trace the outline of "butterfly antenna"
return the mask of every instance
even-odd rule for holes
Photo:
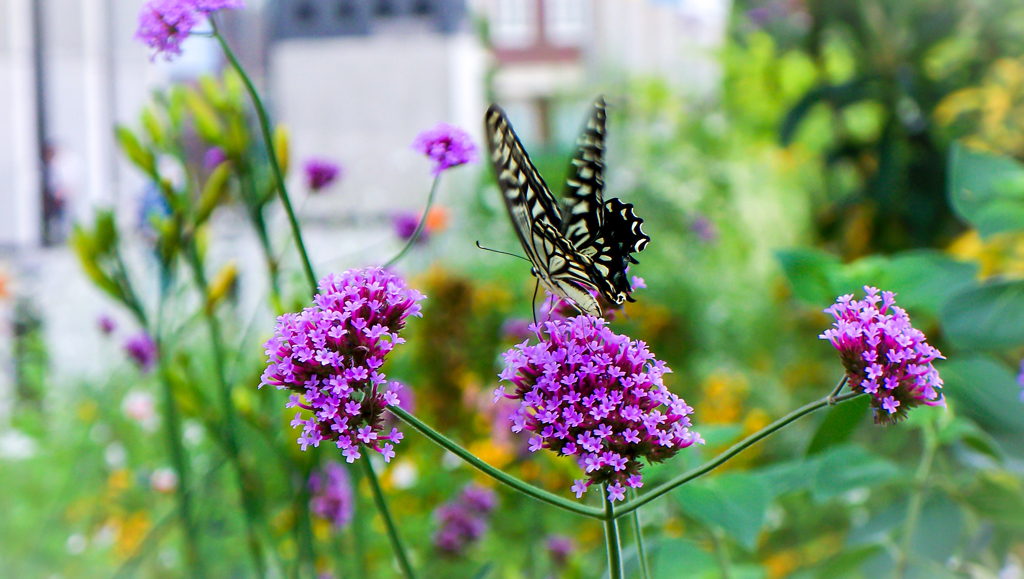
[[[487,251],[505,255],[513,257],[529,262],[527,258],[511,253],[499,250],[488,248],[481,245],[479,241],[476,241],[476,246],[480,249]]]

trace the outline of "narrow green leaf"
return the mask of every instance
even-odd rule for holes
[[[866,396],[862,396],[838,405],[830,409],[816,431],[806,451],[806,456],[812,456],[847,441],[859,425],[863,423],[869,414],[870,399]]]

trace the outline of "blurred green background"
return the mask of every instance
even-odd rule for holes
[[[634,203],[652,240],[632,271],[647,281],[612,327],[644,342],[673,369],[666,384],[695,408],[693,423],[708,443],[644,471],[647,488],[705,460],[800,405],[825,395],[843,374],[834,350],[817,336],[831,324],[822,309],[866,284],[897,292],[897,301],[949,360],[939,364],[949,408],[920,408],[898,426],[878,427],[860,400],[805,418],[734,459],[712,474],[640,509],[652,571],[658,578],[928,578],[1019,579],[1024,577],[1024,405],[1019,378],[1024,342],[1024,9],[1016,2],[989,0],[735,1],[724,45],[713,54],[723,71],[715,98],[685,96],[657,77],[594,84],[586,94],[564,95],[568,103],[602,92],[610,99],[608,193]],[[266,254],[280,263],[223,264],[207,249],[208,223],[190,208],[215,176],[187,150],[220,145],[234,165],[211,204],[241,206],[258,229],[272,200],[265,158],[237,80],[228,76],[160,92],[138,122],[121,128],[122,151],[146,173],[147,155],[179,157],[194,182],[175,191],[184,207],[161,207],[151,219],[150,261],[122,263],[102,217],[79,228],[71,240],[94,280],[119,302],[128,303],[119,274],[163,288],[165,372],[145,372],[125,358],[118,341],[133,331],[123,327],[104,337],[108,371],[103,379],[55,385],[38,312],[27,302],[16,309],[13,355],[17,372],[14,412],[0,447],[0,576],[21,578],[180,577],[188,575],[173,495],[184,490],[192,499],[201,553],[211,577],[256,577],[250,536],[269,577],[387,577],[398,576],[365,480],[352,468],[356,519],[339,527],[309,511],[309,476],[342,457],[331,447],[299,451],[282,391],[257,390],[272,315],[305,305],[298,261],[283,242]],[[512,250],[514,237],[489,169],[465,167],[461,189],[401,268],[411,286],[427,294],[423,318],[411,322],[385,371],[414,392],[414,413],[496,467],[565,496],[578,467],[546,453],[530,454],[504,421],[508,409],[491,403],[502,352],[521,340],[516,321],[529,320],[533,282],[524,263],[480,252],[473,244]],[[421,577],[588,578],[606,574],[602,527],[507,491],[409,430],[391,465],[376,464],[395,516]],[[482,536],[454,554],[435,547],[436,509],[472,483],[494,488],[499,501]],[[213,312],[228,339],[228,390],[240,452],[233,458],[203,311]],[[258,317],[241,314],[230,291],[241,270],[273,271]],[[163,383],[171,386],[190,477],[183,490],[168,451]],[[530,150],[553,189],[563,181],[571,146],[555,144]],[[187,270],[185,233],[212,282],[198,294]],[[627,576],[636,576],[636,553],[628,524],[625,533]],[[568,548],[552,549],[552,537],[569,538]],[[283,234],[262,232],[268,247]],[[247,535],[247,508],[256,534]]]

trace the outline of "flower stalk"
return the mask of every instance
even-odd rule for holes
[[[647,562],[645,544],[643,537],[641,521],[639,515],[639,509],[632,511],[632,520],[634,527],[634,536],[636,545],[639,571],[641,579],[650,579],[651,577]],[[629,489],[628,494],[631,500],[635,500],[637,495],[635,489]]]
[[[219,320],[213,307],[208,305],[202,308],[210,337],[213,354],[216,378],[224,413],[224,440],[230,459],[234,465],[246,523],[248,546],[254,562],[258,577],[266,577],[266,571],[257,526],[258,519],[256,501],[246,483],[244,466],[241,459],[238,441],[237,413],[231,395],[226,365],[226,357]],[[187,244],[186,255],[192,271],[194,283],[203,299],[209,299],[209,285],[202,261],[193,239],[188,239]]]
[[[674,478],[659,485],[636,500],[630,500],[615,511],[617,516],[623,516],[660,497],[679,486],[706,474],[717,468],[747,448],[802,417],[815,411],[830,405],[829,395],[819,400],[808,404],[790,413],[737,443],[710,461],[701,466],[681,474]],[[833,398],[836,404],[861,396],[861,393],[853,392]]]
[[[934,425],[931,421],[927,421],[923,428],[924,448],[918,468],[915,474],[913,489],[911,494],[903,529],[900,547],[893,575],[894,579],[904,579],[907,575],[913,539],[923,506],[924,488],[930,475],[935,455],[939,445]]]
[[[613,501],[610,498],[608,483],[601,486],[603,493],[602,501],[604,505],[603,517],[608,558],[609,579],[623,579],[624,575],[621,552],[621,546],[617,520]]]
[[[417,226],[412,235],[408,240],[403,248],[393,257],[381,267],[385,268],[389,267],[398,261],[417,241],[424,227],[436,193],[440,180],[440,172],[435,177],[428,196],[426,206]]]
[[[595,519],[601,519],[605,516],[602,510],[580,504],[535,487],[488,464],[404,410],[396,406],[390,406],[388,410],[403,421],[435,443],[451,452],[484,474],[510,487],[515,490],[540,501],[573,513]]]
[[[391,515],[378,480],[370,461],[369,452],[362,461],[365,473],[369,481],[377,509],[383,519],[388,536],[402,572],[406,579],[415,579],[415,575],[409,562],[403,545]]]
[[[240,76],[254,106],[263,139],[279,196],[288,218],[291,229],[302,263],[305,275],[312,291],[316,292],[317,280],[301,234],[301,229],[289,198],[277,155],[273,145],[268,116],[254,85],[221,33],[215,19],[212,15],[209,19],[213,31],[213,35],[217,40],[230,64]]]

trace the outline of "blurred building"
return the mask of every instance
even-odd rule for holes
[[[481,10],[487,15],[489,36],[494,58],[493,93],[508,113],[524,141],[542,145],[571,143],[580,122],[574,101],[580,99],[589,102],[594,95],[580,93],[586,89],[622,92],[622,81],[644,76],[663,78],[680,91],[705,97],[716,91],[719,69],[712,51],[723,43],[730,4],[729,0],[683,0],[679,2],[664,2],[656,0],[482,0]]]

